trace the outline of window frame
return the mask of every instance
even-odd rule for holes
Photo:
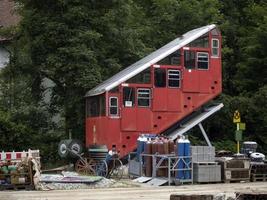
[[[168,72],[167,75],[168,84],[168,88],[181,88],[181,70],[175,69],[168,69],[167,72]],[[178,87],[170,86],[169,81],[172,80],[178,80]],[[177,78],[170,78],[170,72],[180,72],[178,73],[179,77]]]
[[[197,52],[196,61],[196,69],[201,70],[209,70],[209,58],[209,53],[207,52]],[[208,66],[206,67],[208,68],[200,68],[198,67],[199,59],[198,61],[199,57],[199,54],[206,54],[207,56],[208,61],[207,59],[207,61],[204,61],[205,63],[206,62]],[[202,62],[203,62],[203,61],[200,61]]]
[[[138,107],[147,108],[151,107],[151,97],[152,93],[151,95],[151,89],[149,88],[137,88],[137,94],[136,92],[137,98],[137,105]],[[139,96],[139,92],[140,90],[144,90],[149,91],[149,97],[142,97],[140,98]],[[146,106],[139,105],[139,99],[144,99],[148,99],[149,104],[150,105]]]
[[[110,97],[109,98],[109,115],[115,117],[115,116],[119,116],[118,104],[119,102],[118,101],[118,97],[112,96]],[[111,105],[111,101],[112,99],[116,99],[116,104],[118,105],[115,106]],[[112,114],[111,112],[111,108],[116,108],[116,114]]]
[[[214,58],[218,58],[220,55],[219,48],[220,50],[220,42],[218,38],[212,38],[211,43],[211,56]],[[213,42],[213,41],[217,41],[218,46],[216,47],[214,47]],[[217,55],[214,55],[213,53],[213,49],[217,49]]]

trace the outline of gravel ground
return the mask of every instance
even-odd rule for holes
[[[171,194],[210,194],[215,195],[220,194],[220,196],[234,197],[236,192],[252,192],[256,193],[261,192],[267,192],[267,182],[255,182],[251,183],[245,183],[223,184],[211,184],[189,185],[173,186],[151,187],[135,187],[121,188],[123,187],[115,188],[101,188],[89,189],[67,190],[36,191],[4,191],[0,192],[0,200],[74,200],[72,199],[79,200],[169,200]]]

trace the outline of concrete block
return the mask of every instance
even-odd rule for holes
[[[204,153],[203,150],[204,152],[203,147],[205,146],[197,146],[197,153],[199,154],[203,154]]]

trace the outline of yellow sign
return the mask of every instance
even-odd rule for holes
[[[237,109],[234,113],[233,118],[233,123],[240,123],[241,121],[241,119],[240,114],[238,110]]]

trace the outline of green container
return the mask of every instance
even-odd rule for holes
[[[8,174],[9,172],[8,167],[7,166],[3,166],[2,168],[1,166],[1,170],[4,174]]]
[[[9,165],[8,168],[9,171],[16,171],[17,169],[18,168],[14,165]]]

